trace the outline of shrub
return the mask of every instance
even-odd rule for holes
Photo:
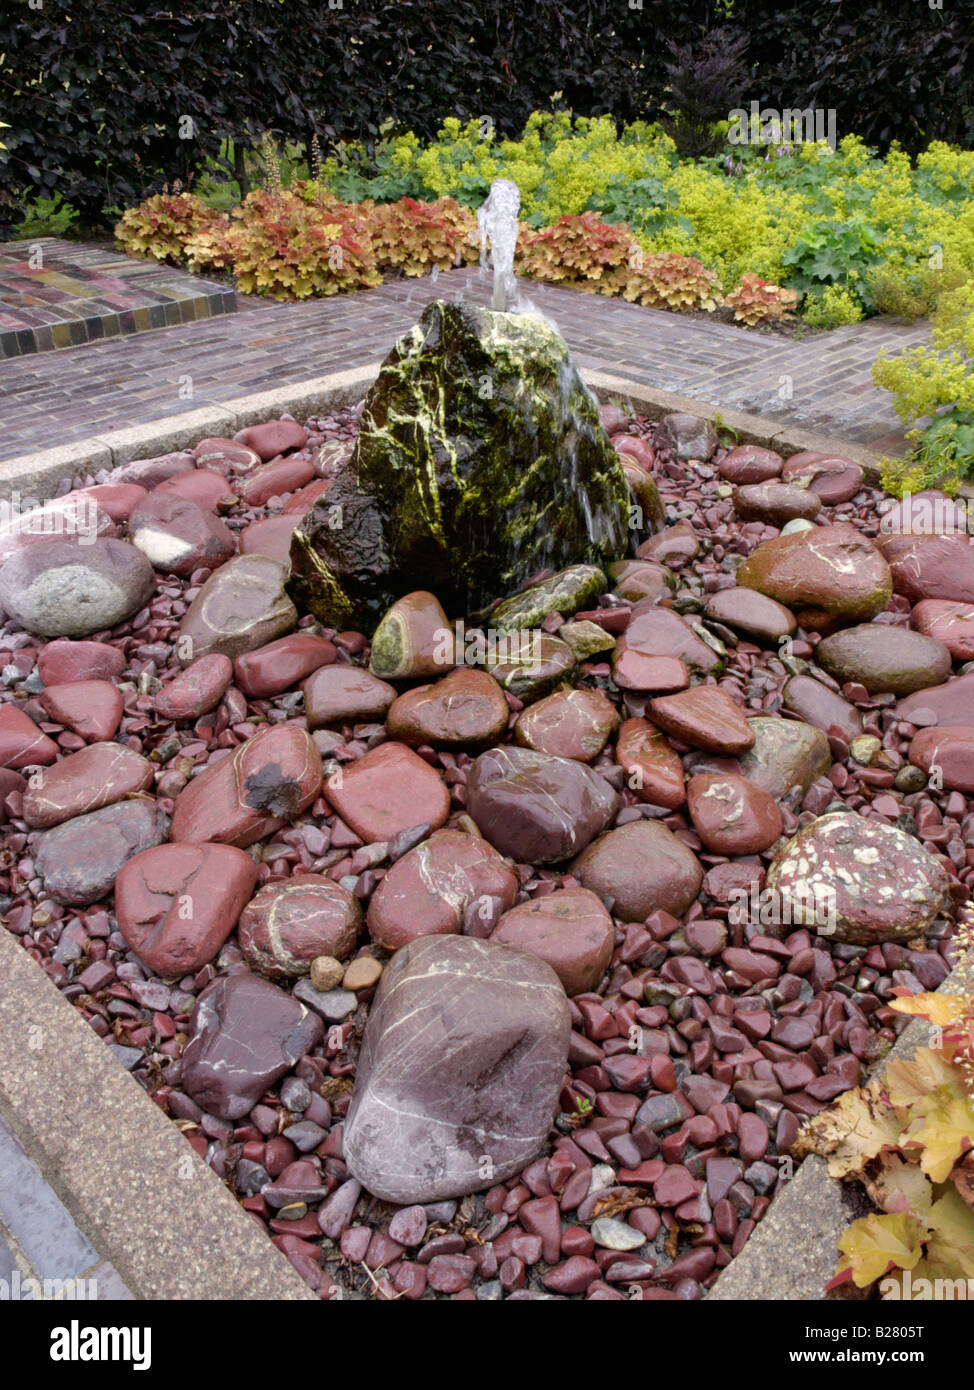
[[[419,202],[407,197],[396,202],[372,207],[368,217],[376,263],[382,269],[400,269],[408,276],[422,276],[433,268],[446,269],[457,264],[477,260],[479,253],[479,239],[476,218],[453,199],[446,196],[433,202]]]
[[[964,924],[955,939],[964,951],[961,989],[955,994],[932,993],[911,995],[904,988],[895,988],[891,1008],[928,1019],[935,1027],[933,1044],[918,1048],[912,1059],[889,1061],[882,1076],[845,1093],[806,1124],[790,1152],[798,1158],[813,1152],[825,1155],[832,1177],[861,1182],[877,1211],[854,1222],[838,1240],[841,1253],[835,1278],[826,1286],[828,1290],[851,1280],[860,1289],[877,1285],[885,1298],[931,1298],[937,1280],[974,1278],[974,994],[970,974],[972,927]]]
[[[864,312],[858,300],[838,285],[828,285],[819,293],[810,293],[806,298],[802,314],[805,321],[812,326],[830,329],[859,322],[864,316]]]
[[[131,254],[146,256],[162,262],[167,261],[178,263],[184,259],[187,243],[198,233],[219,226],[220,216],[192,193],[158,193],[135,207],[126,210],[115,228],[115,236],[122,249]]]
[[[743,98],[749,71],[745,60],[749,44],[748,35],[725,25],[694,37],[689,43],[668,42],[669,58],[662,61],[668,84],[660,121],[681,155],[693,157],[717,153],[723,142],[722,124]]]
[[[697,259],[666,252],[661,252],[637,258],[631,270],[628,282],[623,292],[625,298],[648,306],[677,310],[714,310],[721,301],[719,284],[716,274],[708,269]]]
[[[609,294],[621,293],[628,283],[632,260],[641,259],[642,251],[626,224],[611,225],[602,221],[595,212],[560,217],[555,225],[534,231],[522,225],[517,246],[516,268],[519,273],[541,280],[587,291]]]
[[[695,259],[670,253],[646,254],[626,224],[611,225],[601,220],[594,211],[561,218],[554,226],[534,231],[522,227],[516,262],[517,272],[547,282],[598,293],[624,296],[627,300],[656,307],[712,310],[720,300],[717,276]]]
[[[910,349],[891,359],[886,351],[881,352],[873,368],[873,382],[892,393],[895,411],[906,424],[948,409],[974,413],[974,375],[970,371],[969,359],[974,356],[974,282],[969,282],[943,295],[932,320],[932,347],[921,346]]]
[[[310,202],[299,194],[306,189],[271,192],[255,189],[229,218],[202,229],[186,242],[186,257],[192,268],[224,267],[233,270],[242,293],[257,293],[284,300],[331,294],[380,283],[366,220],[356,208],[323,198]]]
[[[762,323],[781,322],[789,318],[799,297],[797,292],[767,283],[754,274],[744,274],[738,288],[725,297],[724,303],[734,310],[734,319],[751,327]]]

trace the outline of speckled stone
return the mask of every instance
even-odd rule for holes
[[[942,866],[919,841],[893,826],[852,813],[838,812],[817,818],[790,841],[767,873],[766,889],[781,895],[783,913],[790,913],[789,924],[811,926],[838,941],[866,945],[888,941],[905,941],[921,936],[945,903],[950,883]],[[773,934],[792,929],[785,923],[781,928],[766,928]]]

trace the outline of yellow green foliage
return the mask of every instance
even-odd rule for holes
[[[199,198],[190,193],[164,193],[151,196],[138,206],[126,210],[115,228],[115,236],[122,249],[131,254],[149,257],[161,262],[182,260],[187,240],[199,231],[219,225],[222,218]]]
[[[805,321],[812,326],[829,329],[858,322],[864,317],[864,312],[858,300],[838,285],[827,285],[820,295],[809,295],[806,300],[802,315]]]
[[[873,368],[873,382],[892,393],[895,410],[905,424],[932,415],[946,407],[965,412],[974,411],[974,377],[968,360],[974,353],[974,280],[943,293],[932,318],[932,346],[915,346],[892,359],[887,352],[881,352]]]
[[[903,989],[891,1005],[898,1011],[926,1018],[934,1027],[930,1046],[919,1047],[913,1057],[889,1062],[883,1074],[864,1087],[849,1090],[805,1124],[790,1152],[797,1158],[815,1152],[825,1157],[832,1177],[860,1180],[877,1211],[852,1223],[838,1241],[841,1257],[829,1289],[850,1279],[861,1289],[878,1283],[883,1297],[900,1298],[909,1286],[911,1297],[933,1297],[934,1281],[974,1279],[974,987],[971,976],[973,929],[962,925],[957,938],[964,952],[960,992],[910,995]]]

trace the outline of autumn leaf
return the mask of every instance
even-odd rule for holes
[[[942,1087],[928,1096],[916,1102],[910,1109],[911,1123],[907,1132],[909,1145],[922,1144],[921,1165],[924,1172],[935,1182],[945,1181],[958,1158],[974,1145],[974,1112],[971,1101],[949,1094]]]
[[[898,1153],[886,1151],[878,1157],[878,1170],[862,1179],[871,1200],[885,1212],[891,1214],[908,1213],[925,1219],[933,1201],[933,1193],[930,1182],[917,1163],[906,1160]]]
[[[804,1125],[790,1151],[793,1157],[802,1158],[812,1152],[827,1157],[829,1174],[836,1179],[863,1173],[867,1161],[887,1149],[895,1149],[900,1145],[901,1123],[885,1103],[881,1081],[877,1078],[865,1087],[858,1087],[844,1093]]]
[[[888,1062],[885,1074],[885,1083],[892,1106],[909,1107],[941,1086],[953,1087],[956,1082],[956,1072],[942,1053],[928,1047],[919,1048],[912,1059],[898,1059]]]
[[[857,1287],[865,1288],[883,1275],[891,1266],[912,1270],[923,1256],[922,1243],[928,1229],[914,1217],[903,1213],[893,1214],[871,1214],[855,1221],[839,1239],[838,1244],[843,1256],[838,1265],[837,1274],[850,1270]]]
[[[927,1220],[932,1231],[927,1251],[930,1261],[942,1265],[953,1273],[953,1277],[974,1277],[974,1215],[955,1191],[949,1191],[931,1207]]]
[[[961,996],[937,993],[907,994],[889,1001],[889,1007],[902,1013],[923,1018],[936,1026],[943,1027],[961,1021],[969,1010],[969,1005]]]

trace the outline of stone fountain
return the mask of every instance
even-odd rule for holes
[[[441,301],[430,302],[417,325],[393,346],[366,398],[353,457],[293,533],[291,590],[297,605],[330,627],[358,626],[370,633],[394,600],[415,589],[433,590],[455,616],[474,614],[542,569],[615,560],[629,552],[629,487],[623,465],[600,421],[597,403],[581,378],[559,333],[540,315],[503,308],[516,294],[513,265],[519,195],[515,184],[498,179],[479,215],[482,238],[490,237],[494,274],[494,309]]]

